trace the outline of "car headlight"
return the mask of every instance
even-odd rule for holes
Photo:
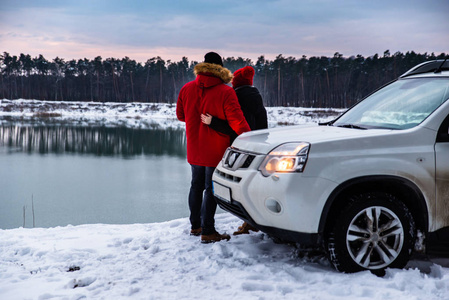
[[[279,146],[274,149],[266,156],[259,169],[264,176],[269,176],[276,172],[302,172],[304,169],[307,160],[310,144],[303,142],[298,142],[296,143],[289,143],[283,144]]]

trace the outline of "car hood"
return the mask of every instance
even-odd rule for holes
[[[257,153],[266,154],[268,153],[278,145],[289,142],[307,142],[313,144],[328,142],[333,142],[338,140],[342,141],[364,137],[383,135],[392,131],[393,130],[377,129],[364,130],[329,126],[307,125],[295,126],[281,127],[272,129],[260,130],[245,133],[239,136],[233,143],[233,147],[243,150]]]

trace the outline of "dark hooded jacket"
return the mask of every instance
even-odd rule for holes
[[[235,89],[238,99],[240,105],[246,120],[252,130],[265,129],[268,127],[267,114],[266,110],[263,104],[262,98],[257,88],[253,86],[247,85],[243,85],[245,86],[240,86]],[[223,133],[228,134],[231,138],[231,143],[238,135],[229,125],[227,121],[220,118],[212,114],[210,115],[214,116],[211,123],[209,126],[213,129]]]
[[[201,63],[195,66],[194,71],[196,75],[196,79],[184,85],[179,94],[176,109],[176,113],[179,120],[186,123],[187,151],[187,160],[190,164],[211,167],[216,167],[220,161],[226,149],[230,144],[230,136],[216,131],[201,122],[201,114],[209,113],[222,119],[227,121],[229,125],[236,133],[240,134],[251,130],[244,117],[235,92],[233,88],[225,84],[231,82],[233,74],[227,69],[217,64]]]

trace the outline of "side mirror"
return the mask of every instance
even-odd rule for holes
[[[444,121],[442,123],[438,131],[437,138],[436,142],[449,142],[449,114]]]

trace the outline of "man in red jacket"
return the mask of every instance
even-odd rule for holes
[[[184,85],[178,97],[176,111],[178,119],[186,123],[187,149],[187,161],[191,165],[192,177],[189,195],[190,220],[191,224],[191,235],[201,235],[201,243],[209,243],[231,238],[226,234],[219,234],[215,229],[214,217],[217,205],[212,192],[212,176],[226,149],[230,144],[230,136],[217,132],[201,122],[201,114],[208,113],[222,119],[226,119],[233,130],[239,134],[250,130],[239,104],[236,94],[231,86],[225,85],[231,81],[233,76],[229,70],[223,67],[222,58],[216,53],[210,52],[205,55],[205,62],[197,64],[194,68],[196,79]]]

